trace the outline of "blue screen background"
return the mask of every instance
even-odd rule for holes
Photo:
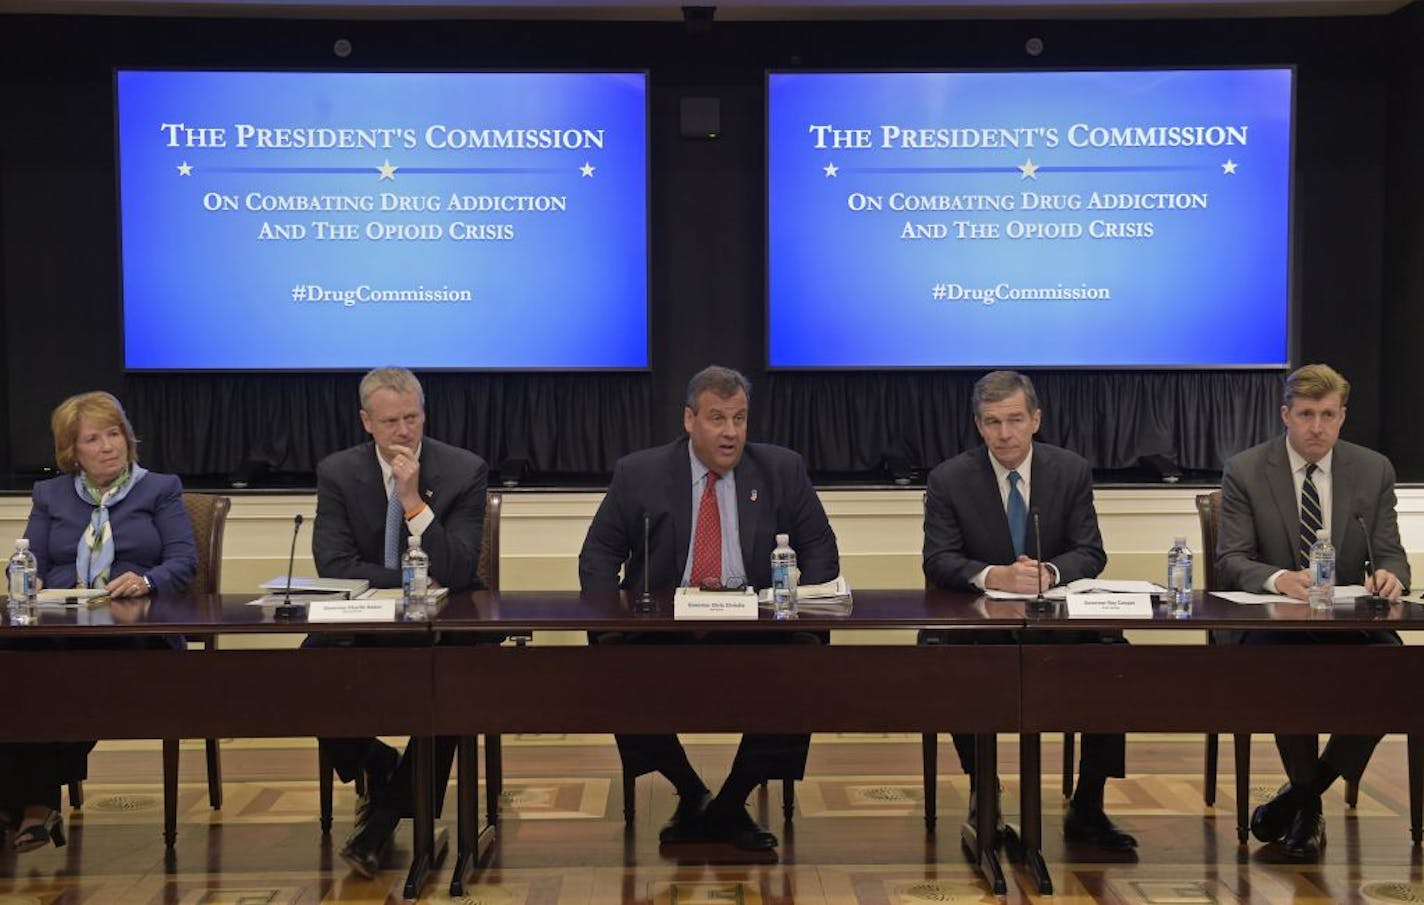
[[[768,348],[771,367],[975,367],[992,366],[1181,367],[1280,366],[1288,361],[1292,75],[1289,69],[1179,71],[771,74],[768,87]],[[889,194],[1050,194],[1208,192],[1207,209],[1118,211],[896,212],[888,209]],[[904,224],[1076,222],[1085,227],[1095,219],[1153,223],[1151,239],[955,239],[901,239]],[[1080,122],[1096,126],[1247,125],[1248,143],[1221,147],[1074,148],[1067,141],[1068,126]],[[880,147],[882,124],[921,128],[1058,127],[1061,142],[1056,148],[906,149]],[[1106,287],[1110,301],[951,301],[933,298],[934,286],[991,287],[1003,283],[1016,287]],[[872,148],[816,149],[811,124],[872,130]],[[854,212],[849,208],[852,192],[887,199],[883,211]],[[1027,179],[1019,167],[1029,160],[1041,169]]]
[[[129,369],[287,370],[364,368],[391,363],[428,368],[641,368],[647,366],[646,79],[642,73],[307,73],[120,71],[117,76],[125,362]],[[225,127],[231,144],[238,122],[268,127],[412,128],[418,146],[341,150],[171,147],[162,123]],[[457,129],[604,129],[604,148],[537,150],[434,149],[426,146],[424,130],[434,123]],[[206,211],[208,193],[246,198],[251,191],[277,195],[372,195],[378,209],[337,213]],[[469,289],[472,302],[313,303],[293,301],[293,289],[307,284],[340,290],[365,285],[378,289]],[[566,212],[456,212],[443,209],[451,195],[566,195]],[[371,240],[363,232],[367,224],[440,224],[447,237],[433,240]],[[460,241],[448,237],[453,222],[511,224],[512,240]],[[440,197],[442,211],[381,212],[379,193]],[[353,241],[316,241],[309,225],[316,220],[359,225],[363,236]],[[259,240],[262,223],[307,225],[307,239]],[[397,166],[393,179],[381,179],[377,166]]]

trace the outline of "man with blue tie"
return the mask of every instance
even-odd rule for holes
[[[1235,455],[1227,462],[1223,476],[1220,526],[1216,553],[1218,579],[1225,589],[1281,594],[1304,601],[1309,587],[1309,549],[1320,529],[1327,531],[1336,550],[1337,585],[1360,585],[1390,600],[1398,600],[1410,580],[1409,565],[1400,538],[1396,514],[1395,471],[1385,455],[1339,439],[1350,391],[1349,381],[1325,364],[1303,365],[1286,378],[1280,414],[1286,434]],[[1250,831],[1262,842],[1277,842],[1288,859],[1316,861],[1326,841],[1321,794],[1342,776],[1357,782],[1380,736],[1333,735],[1322,754],[1315,734],[1280,734],[1275,739],[1289,780],[1276,797],[1253,812]],[[1263,630],[1246,632],[1241,640],[1247,644],[1400,644],[1399,636],[1391,631],[1286,632]],[[1372,550],[1376,558],[1371,575],[1365,564]]]
[[[975,383],[972,399],[975,426],[985,444],[939,464],[928,477],[925,506],[923,571],[930,586],[967,591],[998,590],[1032,597],[1039,590],[1099,574],[1107,563],[1093,503],[1091,468],[1085,459],[1065,449],[1033,441],[1042,419],[1034,386],[1027,376],[1011,371],[994,371]],[[1125,738],[1122,734],[1084,734],[1078,783],[1064,821],[1065,838],[1113,851],[1130,851],[1137,841],[1105,815],[1103,801],[1106,778],[1125,776]],[[940,632],[928,639],[940,643],[1018,643],[1012,632]],[[1117,640],[1091,631],[1035,636],[1034,641],[1092,643]],[[963,767],[972,778],[975,764],[973,736],[957,733],[952,736]],[[1041,551],[1030,515],[1037,512]]]
[[[410,536],[419,536],[430,561],[429,578],[454,592],[483,588],[477,569],[482,541],[488,469],[483,459],[471,452],[424,436],[425,415],[423,390],[417,378],[405,368],[385,367],[366,373],[359,386],[361,424],[371,440],[325,457],[317,468],[317,510],[311,548],[320,577],[367,580],[375,588],[401,587],[400,560]],[[380,854],[404,814],[409,812],[412,760],[376,738],[322,738],[319,743],[339,777],[348,783],[363,772],[367,782],[367,797],[358,813],[356,825],[339,854],[357,873],[369,878],[378,870]],[[406,642],[381,636],[346,637],[310,636],[308,646],[356,645],[367,646]],[[453,756],[455,739],[437,739],[436,762],[438,787],[443,789]]]

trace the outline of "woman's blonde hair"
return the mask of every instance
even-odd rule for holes
[[[51,425],[55,447],[56,464],[62,472],[75,473],[80,469],[75,451],[81,421],[86,418],[105,428],[121,426],[127,441],[127,457],[130,464],[136,462],[138,441],[122,406],[112,394],[100,390],[72,396],[60,403],[51,414]]]

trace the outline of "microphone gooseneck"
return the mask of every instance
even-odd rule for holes
[[[1365,569],[1368,583],[1372,588],[1363,601],[1372,607],[1381,608],[1387,608],[1390,604],[1390,600],[1379,593],[1380,589],[1375,579],[1375,560],[1370,533],[1362,514],[1357,512],[1353,516],[1353,520],[1360,528],[1366,547]]]
[[[304,519],[302,514],[298,513],[294,518],[294,527],[289,554],[289,561],[284,592],[283,601],[275,610],[274,615],[279,618],[290,618],[298,614],[301,610],[301,606],[292,604],[291,597],[296,542]]]

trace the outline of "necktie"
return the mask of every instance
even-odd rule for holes
[[[401,537],[404,512],[395,489],[395,482],[393,477],[388,485],[389,494],[385,526],[384,567],[393,569],[399,566],[399,548]]]
[[[700,502],[693,546],[693,563],[690,575],[690,586],[699,587],[709,583],[721,584],[721,549],[722,545],[720,515],[715,489],[718,476],[716,472],[708,471]]]
[[[1024,555],[1026,547],[1027,510],[1025,501],[1018,486],[1022,476],[1015,470],[1008,473],[1009,490],[1006,506],[1009,528],[1016,556]]]
[[[1313,481],[1313,475],[1317,468],[1315,464],[1307,465],[1301,492],[1300,517],[1300,532],[1298,546],[1298,552],[1301,568],[1308,568],[1310,549],[1316,541],[1318,532],[1323,526],[1323,522],[1321,504],[1317,489]]]

